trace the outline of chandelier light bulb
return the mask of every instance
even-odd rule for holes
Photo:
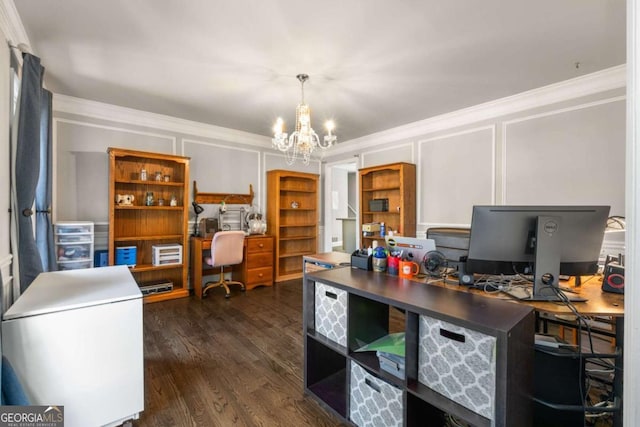
[[[274,134],[281,134],[283,131],[284,123],[282,118],[278,117],[278,118],[273,128]]]

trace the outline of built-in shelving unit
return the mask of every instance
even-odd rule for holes
[[[113,148],[109,148],[109,226],[108,253],[109,265],[117,264],[116,250],[120,247],[135,247],[135,260],[129,260],[130,270],[140,286],[161,283],[171,283],[173,290],[152,293],[144,297],[146,302],[158,301],[188,296],[186,249],[188,244],[188,214],[189,158],[180,156]],[[182,246],[182,262],[156,266],[152,261],[153,245],[173,244]],[[131,202],[118,203],[118,196],[134,196]],[[153,203],[148,203],[146,198],[149,193],[153,193]]]
[[[267,172],[267,225],[275,240],[274,265],[276,282],[294,279],[302,277],[303,269],[302,256],[317,253],[318,217],[318,175],[284,170],[273,170]]]

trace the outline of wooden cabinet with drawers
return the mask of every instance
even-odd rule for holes
[[[243,282],[247,290],[253,289],[258,286],[273,286],[273,263],[274,237],[269,235],[252,235],[245,238],[244,253],[244,260],[238,269],[234,269],[233,275],[235,280],[239,280]]]

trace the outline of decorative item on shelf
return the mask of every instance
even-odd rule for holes
[[[295,209],[299,208],[299,203],[295,201],[292,201],[291,204],[291,208]]]
[[[250,234],[266,234],[267,226],[266,222],[260,213],[254,215],[255,216],[248,219],[248,229]]]
[[[164,176],[164,182],[170,182],[171,177],[169,177],[171,176],[167,174],[165,175]]]
[[[335,127],[333,121],[327,121],[325,124],[328,134],[321,140],[311,126],[310,107],[304,102],[304,84],[310,77],[306,74],[299,74],[295,77],[301,82],[301,101],[296,110],[296,118],[295,131],[289,136],[284,130],[284,123],[282,118],[278,118],[274,126],[274,136],[272,140],[273,147],[285,153],[287,164],[292,165],[298,156],[302,157],[303,163],[308,166],[311,154],[318,147],[326,149],[336,142],[336,136],[331,133]]]
[[[164,200],[163,198],[159,198],[158,201],[158,206],[164,206]]]
[[[170,200],[170,206],[175,207],[176,207],[178,203],[177,204],[177,199],[175,194],[172,194]]]
[[[132,194],[123,194],[125,195],[118,194],[117,197],[116,201],[119,206],[132,206],[135,199],[134,195]]]
[[[147,192],[146,194],[145,201],[145,205],[148,206],[153,206],[154,204],[154,197],[153,192]]]
[[[146,169],[142,169],[140,173],[140,180],[142,181],[146,181],[147,179],[147,173]]]
[[[162,181],[163,177],[162,173],[161,171],[157,171],[155,174],[155,181]]]
[[[204,208],[195,201],[193,201],[192,204],[194,211],[195,215],[194,226],[193,236],[199,236],[198,223],[198,218],[200,214],[204,211]]]

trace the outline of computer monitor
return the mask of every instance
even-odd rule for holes
[[[521,299],[544,300],[558,300],[559,275],[574,276],[596,274],[598,267],[598,262],[610,207],[606,206],[473,206],[468,258],[466,266],[467,273],[498,274],[534,274],[533,294]]]

